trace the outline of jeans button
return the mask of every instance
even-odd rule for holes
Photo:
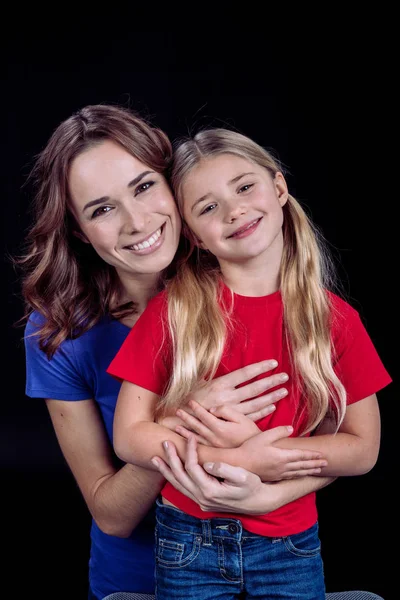
[[[232,534],[236,534],[238,532],[238,528],[237,524],[231,523],[230,523],[228,527],[228,531]]]

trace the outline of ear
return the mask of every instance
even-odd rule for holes
[[[275,175],[274,180],[274,184],[279,203],[282,208],[287,202],[289,193],[286,181],[282,173],[279,170]]]
[[[90,244],[90,242],[86,236],[85,234],[80,231],[74,229],[72,233],[77,238],[84,243],[89,244]]]

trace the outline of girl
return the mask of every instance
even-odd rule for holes
[[[380,423],[376,392],[391,382],[356,311],[332,292],[325,254],[313,227],[297,201],[289,193],[282,171],[273,157],[249,138],[229,130],[205,130],[176,148],[171,181],[192,249],[165,290],[152,300],[110,366],[108,372],[124,380],[118,397],[114,427],[116,453],[125,460],[149,468],[163,441],[170,438],[182,457],[186,440],[195,432],[204,443],[220,439],[220,459],[246,466],[267,482],[283,478],[270,463],[278,447],[322,450],[327,462],[321,472],[328,476],[364,474],[374,466],[379,451]],[[156,597],[160,600],[169,599],[173,588],[175,598],[235,598],[242,592],[246,598],[324,598],[324,582],[314,493],[267,515],[233,515],[202,512],[201,508],[167,483],[157,508]],[[177,415],[190,427],[178,426],[174,437],[153,420],[175,413],[198,383],[270,356],[277,357],[280,365],[291,374],[288,397],[276,405],[276,410],[254,425],[231,409],[216,410],[210,415],[194,403],[190,403],[194,416],[178,410]],[[293,435],[302,435],[301,439],[274,440],[270,428],[286,424]],[[334,433],[309,437],[327,416],[333,425]],[[200,461],[209,461],[209,446],[199,445]]]

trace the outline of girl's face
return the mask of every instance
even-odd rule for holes
[[[289,196],[284,176],[279,171],[273,178],[266,169],[235,155],[223,154],[203,160],[185,177],[182,188],[184,219],[196,238],[196,243],[216,256],[223,269],[224,263],[242,263],[263,256],[280,261],[283,244],[282,226],[283,222],[283,213],[282,208]]]
[[[136,159],[121,146],[111,141],[107,140],[76,157],[71,165],[69,176],[69,188],[72,210],[80,229],[78,236],[86,242],[91,244],[100,257],[107,263],[114,266],[122,279],[130,275],[153,274],[158,273],[170,264],[177,250],[181,228],[181,222],[172,193],[164,177]]]

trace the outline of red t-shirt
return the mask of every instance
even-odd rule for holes
[[[222,359],[215,376],[226,374],[244,366],[268,359],[276,359],[278,363],[277,371],[292,374],[283,324],[283,306],[280,291],[264,297],[247,297],[234,294],[233,307],[234,322],[226,343]],[[171,340],[167,322],[167,298],[165,290],[152,299],[129,334],[107,371],[112,375],[122,380],[127,380],[161,396],[167,386],[171,370],[172,360]],[[385,369],[370,338],[363,325],[357,312],[347,303],[334,294],[329,293],[332,306],[332,340],[335,371],[342,382],[348,394],[347,403],[353,403],[374,394],[392,381]],[[318,520],[314,492],[268,514],[256,516],[202,511],[198,505],[167,483],[162,490],[162,496],[186,513],[202,519],[216,517],[240,519],[246,530],[266,536],[293,535],[310,527]],[[262,431],[281,425],[294,425],[293,437],[298,437],[301,424],[294,422],[295,408],[302,400],[300,390],[295,386],[294,376],[285,385],[289,394],[277,403],[274,413],[256,422]],[[224,285],[223,297],[229,307],[231,300],[231,291]]]

